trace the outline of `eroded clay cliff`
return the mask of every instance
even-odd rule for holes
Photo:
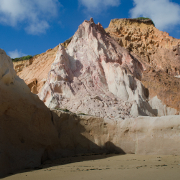
[[[18,76],[23,79],[30,89],[32,93],[37,94],[41,89],[45,83],[47,79],[48,73],[50,71],[51,65],[55,59],[58,47],[57,45],[57,47],[47,50],[46,52],[39,55],[35,56],[31,59],[27,61],[20,62],[14,63],[14,67],[16,71]],[[17,68],[19,67],[20,69]],[[31,63],[28,63],[29,62]]]
[[[155,117],[147,117],[129,118],[125,120],[120,119],[104,119],[99,117],[84,115],[78,115],[73,113],[69,113],[54,109],[51,112],[38,97],[30,92],[30,90],[23,80],[18,77],[13,69],[13,65],[11,60],[4,51],[0,49],[0,177],[22,170],[29,168],[36,168],[42,164],[45,160],[52,160],[61,157],[71,156],[88,153],[124,153],[147,154],[167,154],[180,155],[180,135],[180,125],[179,116]]]
[[[56,108],[67,109],[73,112],[94,115],[111,119],[112,118],[123,118],[141,115],[156,115],[156,111],[151,108],[147,101],[148,96],[147,91],[143,86],[140,81],[144,68],[142,64],[131,56],[128,51],[123,48],[113,39],[108,35],[100,24],[95,24],[92,19],[89,21],[84,21],[77,31],[66,49],[60,45],[56,58],[52,66],[48,76],[48,79],[42,90],[39,94],[40,99],[50,108]]]
[[[154,113],[159,116],[164,115],[179,114],[180,110],[180,95],[179,64],[180,60],[179,51],[179,40],[171,37],[165,32],[160,31],[154,27],[153,21],[149,20],[123,19],[116,19],[112,20],[109,26],[105,31],[118,42],[120,46],[124,47],[129,51],[131,56],[135,61],[139,61],[142,66],[142,68],[137,78],[141,81],[147,90],[147,95],[150,101],[149,102],[153,109],[154,109],[158,112]],[[38,94],[41,90],[47,79],[48,73],[57,53],[58,47],[53,48],[55,49],[51,49],[46,52],[35,57],[31,60],[27,62],[19,63],[14,64],[20,78],[24,79],[26,83],[29,87],[33,93]],[[61,44],[66,48],[68,46],[72,39],[71,38]]]
[[[150,99],[157,96],[157,98],[161,100],[164,105],[174,108],[179,111],[180,109],[180,82],[179,78],[180,68],[180,40],[175,38],[171,37],[168,33],[160,31],[155,28],[151,20],[146,21],[133,19],[115,19],[111,21],[109,26],[106,30],[121,46],[129,50],[132,55],[142,63],[144,64],[144,71],[142,75],[141,81],[145,87],[149,90]],[[164,109],[164,115],[168,114],[167,110]]]

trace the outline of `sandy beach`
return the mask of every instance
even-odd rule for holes
[[[55,161],[46,161],[42,166],[32,170],[28,170],[25,172],[20,172],[16,174],[11,175],[2,179],[6,180],[41,180],[39,179],[48,180],[73,180],[71,179],[80,180],[120,180],[118,179],[127,180],[163,180],[180,180],[180,156],[172,155],[118,155],[112,155],[105,154],[103,155],[92,155],[72,157],[66,158],[62,158]]]

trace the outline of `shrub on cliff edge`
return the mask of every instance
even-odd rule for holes
[[[34,56],[28,55],[26,56],[25,56],[18,58],[12,58],[12,61],[15,62],[19,61],[28,60],[32,58]]]
[[[142,20],[151,20],[154,26],[155,26],[154,22],[152,21],[153,20],[147,17],[137,17],[139,18],[135,18],[133,19]]]

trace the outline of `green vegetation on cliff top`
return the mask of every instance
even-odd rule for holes
[[[19,61],[28,60],[32,58],[34,56],[28,55],[26,56],[25,56],[18,58],[12,58],[12,61],[15,62]]]
[[[137,17],[139,18],[135,18],[133,19],[142,20],[151,20],[154,26],[155,26],[154,22],[152,21],[153,20],[147,17]]]

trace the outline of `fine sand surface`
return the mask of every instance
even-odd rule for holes
[[[45,164],[40,167],[40,169],[27,170],[26,172],[22,172],[2,179],[7,180],[67,180],[121,180],[119,179],[126,180],[180,180],[180,156],[172,155],[111,155],[106,155],[99,155],[81,156],[66,158],[62,158],[58,160],[52,162],[50,161],[46,161]]]

